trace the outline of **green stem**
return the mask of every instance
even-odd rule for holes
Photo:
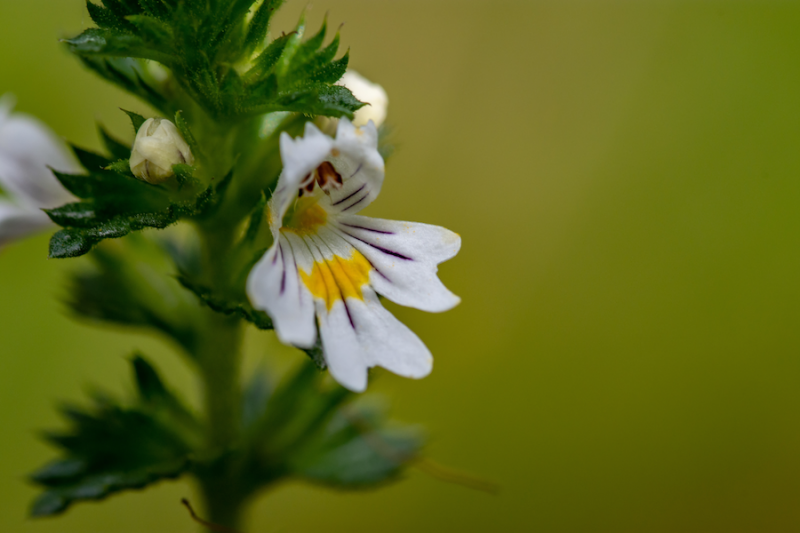
[[[229,528],[239,528],[244,499],[236,470],[226,458],[228,454],[237,444],[240,437],[241,417],[241,388],[240,373],[243,327],[239,318],[227,316],[208,310],[203,336],[197,351],[196,356],[202,379],[207,428],[208,464],[198,469],[197,476],[205,506],[206,520]],[[204,245],[204,271],[207,281],[211,286],[223,288],[229,278],[226,262],[232,241],[231,231],[221,228],[201,228]]]

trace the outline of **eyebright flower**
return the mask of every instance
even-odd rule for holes
[[[13,100],[10,94],[0,98],[0,188],[4,194],[0,194],[0,245],[25,237],[53,224],[41,208],[53,208],[73,200],[72,196],[64,189],[48,167],[64,172],[78,173],[80,169],[63,142],[46,126],[34,118],[17,113],[12,114]]]
[[[377,127],[381,126],[386,118],[388,110],[388,95],[382,86],[367,79],[354,70],[348,70],[336,84],[348,88],[358,100],[369,104],[356,111],[353,124],[358,127],[366,125],[371,119]]]
[[[130,168],[133,174],[138,178],[152,184],[158,184],[163,182],[174,175],[172,166],[176,164],[194,164],[194,159],[189,146],[183,138],[175,125],[169,120],[157,118],[150,118],[143,123],[136,135],[130,160]]]
[[[431,353],[414,333],[383,308],[378,298],[379,294],[399,304],[433,312],[446,311],[461,301],[443,285],[436,275],[438,264],[455,256],[460,247],[460,237],[447,229],[430,225],[369,218],[356,214],[378,197],[384,178],[384,162],[377,151],[378,135],[374,122],[358,129],[345,117],[339,121],[335,140],[307,122],[304,136],[293,140],[286,132],[281,135],[280,146],[284,168],[268,207],[268,219],[275,242],[249,274],[247,292],[254,306],[265,311],[272,317],[278,337],[282,342],[309,349],[316,344],[318,326],[324,357],[332,375],[339,383],[354,391],[364,391],[367,385],[367,369],[378,365],[404,377],[422,378],[432,370]]]

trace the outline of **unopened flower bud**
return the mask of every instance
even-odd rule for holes
[[[176,164],[194,164],[194,159],[189,146],[183,138],[175,125],[167,119],[151,118],[143,123],[136,135],[130,160],[130,167],[133,174],[138,178],[152,184],[162,183],[174,175],[172,166]]]

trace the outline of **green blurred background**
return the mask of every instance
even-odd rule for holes
[[[251,511],[251,532],[742,531],[797,531],[800,527],[800,4],[794,2],[548,1],[316,0],[311,19],[315,26],[329,10],[332,23],[346,22],[342,35],[356,69],[387,87],[399,149],[390,163],[383,196],[368,211],[377,216],[441,224],[463,235],[463,252],[440,269],[442,278],[464,301],[456,310],[438,316],[392,306],[392,310],[427,342],[437,359],[433,375],[419,382],[382,375],[372,388],[391,398],[397,418],[424,423],[432,431],[431,458],[500,483],[503,491],[495,497],[443,483],[412,469],[404,482],[373,492],[341,493],[288,483],[263,496]],[[125,356],[140,347],[192,397],[191,375],[160,340],[72,323],[59,303],[66,274],[81,261],[46,261],[46,235],[12,246],[0,254],[0,423],[0,530],[12,532],[188,532],[196,530],[178,501],[192,489],[181,481],[76,507],[57,520],[29,521],[24,516],[34,492],[23,476],[55,454],[36,439],[35,431],[57,423],[53,408],[57,399],[79,400],[87,383],[130,389]],[[130,137],[120,106],[150,114],[146,108],[82,69],[58,44],[57,38],[77,33],[90,23],[82,0],[0,0],[0,92],[15,92],[21,109],[46,121],[61,135],[96,148],[95,119]],[[300,361],[302,354],[280,349],[270,334],[251,335],[251,361],[275,349],[280,370]],[[274,29],[289,30],[304,4],[294,1],[285,7]]]

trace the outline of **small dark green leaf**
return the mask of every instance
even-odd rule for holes
[[[162,0],[138,0],[140,5],[146,14],[164,20],[168,19],[170,13],[170,9],[167,3]]]
[[[297,50],[291,59],[293,65],[301,65],[312,58],[323,44],[327,30],[327,15],[320,29],[316,34],[306,41],[298,45]]]
[[[53,209],[44,209],[45,213],[49,216],[52,221],[61,226],[66,227],[89,227],[97,223],[97,215],[92,202],[75,202]]]
[[[184,117],[183,111],[178,111],[175,115],[175,124],[182,136],[189,146],[193,154],[198,156],[203,154],[187,122]]]
[[[242,423],[245,428],[257,423],[263,416],[266,410],[268,402],[272,392],[272,386],[263,371],[255,371],[244,389],[242,409]]]
[[[270,44],[256,59],[252,68],[245,74],[245,82],[249,84],[262,79],[273,71],[274,68],[294,34],[290,33],[273,40]]]
[[[284,0],[264,0],[264,1],[254,15],[250,23],[244,45],[246,51],[251,52],[259,47],[263,42],[269,29],[269,25],[272,15],[284,2]]]
[[[425,440],[421,429],[413,426],[387,425],[384,414],[368,403],[362,402],[340,408],[318,438],[309,440],[303,450],[298,452],[291,461],[291,468],[299,475],[313,481],[342,488],[354,488],[369,487],[390,481],[398,475],[409,462],[417,458]]]
[[[130,117],[135,132],[138,132],[142,125],[146,120],[145,118],[135,112],[129,111],[122,109],[122,111],[126,113]]]
[[[38,517],[59,514],[78,501],[99,500],[119,491],[144,487],[160,480],[180,476],[190,465],[191,446],[186,442],[183,427],[160,419],[141,407],[121,407],[109,398],[97,398],[91,408],[66,407],[61,410],[69,425],[64,432],[46,435],[47,439],[61,449],[63,456],[57,461],[49,464],[30,477],[45,490],[35,501],[31,509],[32,516]],[[152,382],[153,375],[145,376],[152,393],[159,386]]]
[[[138,390],[143,402],[150,403],[161,399],[168,395],[168,393],[156,370],[140,355],[136,354],[131,360]]]
[[[92,20],[101,28],[111,29],[124,32],[128,32],[131,30],[131,26],[126,22],[124,18],[119,17],[115,12],[105,7],[98,6],[90,1],[92,0],[86,0],[86,4],[88,12]]]
[[[148,43],[156,49],[166,53],[170,53],[173,36],[171,28],[167,25],[156,18],[144,15],[134,15],[126,18],[138,30],[138,34]]]
[[[115,172],[115,173],[134,178],[130,168],[130,160],[126,158],[121,160],[115,161],[103,169],[107,170]]]
[[[81,318],[128,327],[147,328],[166,335],[191,354],[197,343],[196,315],[198,311],[196,301],[170,276],[163,272],[165,257],[156,245],[155,252],[142,253],[141,242],[136,239],[130,239],[113,248],[101,247],[91,254],[91,268],[82,269],[70,278],[69,297],[65,303],[71,312]],[[163,298],[168,298],[172,305],[166,309],[163,305]]]
[[[70,51],[78,55],[92,55],[130,57],[154,60],[168,65],[172,62],[170,56],[148,44],[142,38],[130,34],[116,33],[110,30],[98,28],[93,28],[85,31],[77,37],[65,41],[69,47]]]
[[[131,153],[131,147],[117,140],[106,131],[102,126],[98,126],[102,141],[111,155],[112,159],[120,160],[129,158]]]
[[[100,155],[80,148],[76,146],[72,146],[73,151],[82,166],[91,172],[95,172],[103,169],[111,163],[111,161]]]

